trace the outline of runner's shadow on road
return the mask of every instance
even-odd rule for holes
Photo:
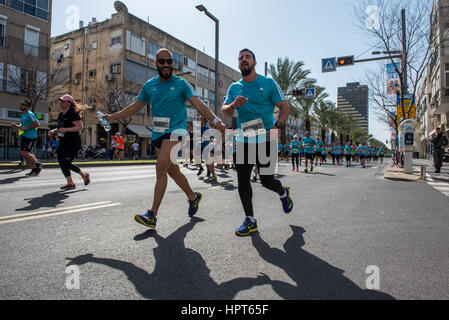
[[[311,174],[319,175],[330,176],[335,177],[335,175],[334,174],[330,174],[318,172],[315,171]]]
[[[162,237],[157,232],[149,230],[133,239],[137,241],[144,241],[153,238],[157,245],[153,250],[155,264],[153,273],[149,273],[145,270],[129,262],[113,259],[95,257],[91,254],[82,255],[74,258],[65,258],[71,261],[66,265],[83,265],[89,263],[100,264],[123,272],[134,286],[139,294],[146,299],[163,300],[232,300],[238,292],[249,289],[255,286],[268,284],[270,280],[267,276],[262,274],[254,278],[238,278],[219,284],[211,277],[205,261],[199,253],[185,246],[184,239],[197,223],[205,221],[199,218],[192,218],[190,222],[180,228],[166,238]],[[140,251],[141,255],[150,251]],[[146,267],[153,269],[151,265]],[[109,287],[113,286],[112,282]]]
[[[17,168],[19,169],[4,170],[0,170],[0,175],[9,174],[17,173],[22,171],[24,170]]]
[[[0,185],[13,183],[20,180],[25,179],[32,178],[29,176],[24,176],[26,175],[22,176],[21,176],[9,178],[0,180]]]
[[[38,197],[25,199],[30,204],[26,207],[15,210],[17,211],[29,211],[36,210],[42,208],[55,208],[59,205],[72,194],[86,191],[88,190],[82,189],[84,190],[79,190],[68,192],[62,190],[47,194]]]
[[[293,233],[283,246],[284,250],[272,247],[262,239],[258,233],[252,235],[252,242],[262,259],[273,265],[283,269],[287,274],[296,284],[296,286],[280,281],[271,281],[274,291],[284,299],[289,300],[393,300],[394,298],[388,294],[377,291],[362,289],[349,279],[343,275],[344,270],[338,268],[315,256],[303,249],[305,242],[303,235],[305,231],[302,227],[291,226]]]

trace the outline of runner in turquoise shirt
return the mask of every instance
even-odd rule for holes
[[[152,145],[156,150],[158,157],[156,165],[157,174],[152,207],[144,214],[133,217],[137,222],[151,229],[155,229],[159,209],[167,187],[168,174],[187,196],[189,207],[187,213],[190,218],[197,214],[202,195],[198,192],[193,192],[186,177],[180,170],[177,160],[172,158],[172,149],[179,145],[180,141],[171,139],[171,135],[175,130],[187,134],[186,120],[187,120],[186,104],[187,99],[199,113],[207,119],[209,123],[220,130],[222,135],[227,127],[204,103],[199,100],[191,85],[181,78],[173,75],[174,65],[173,55],[168,49],[162,48],[157,51],[155,65],[159,75],[148,81],[142,88],[136,101],[117,113],[104,116],[110,122],[117,121],[122,119],[129,118],[150,103],[152,109],[153,125]]]
[[[285,100],[285,96],[277,83],[274,79],[267,77],[258,74],[256,79],[251,82],[247,82],[243,79],[234,83],[229,87],[226,99],[224,104],[229,105],[240,96],[246,98],[247,102],[237,110],[237,142],[262,143],[266,141],[266,134],[273,128],[274,120],[273,114],[275,106]],[[256,135],[252,135],[246,130],[254,128],[254,132],[260,134]]]
[[[310,132],[308,131],[307,131],[305,136],[302,141],[304,149],[305,157],[305,168],[304,172],[308,172],[308,163],[310,160],[311,173],[313,170],[313,165],[314,147],[316,142],[315,142],[314,138],[310,136]]]

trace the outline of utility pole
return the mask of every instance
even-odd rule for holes
[[[407,113],[405,113],[404,102],[404,96],[408,93],[407,76],[407,63],[408,59],[407,54],[407,46],[406,23],[406,16],[405,9],[401,9],[402,27],[402,42],[403,46],[402,51],[402,68],[401,91],[401,107],[404,120],[409,118],[410,112],[413,102],[413,96],[411,99],[409,107]],[[413,174],[413,145],[404,145],[404,174]],[[406,133],[402,133],[403,135]]]

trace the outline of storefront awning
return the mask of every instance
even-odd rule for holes
[[[127,126],[127,128],[137,134],[139,137],[144,138],[150,138],[152,137],[152,133],[147,127],[139,125],[133,125],[131,124]]]

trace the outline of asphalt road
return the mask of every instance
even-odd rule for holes
[[[260,232],[250,237],[237,237],[233,230],[243,222],[244,217],[238,194],[235,173],[218,171],[219,184],[206,183],[192,168],[183,168],[194,190],[202,192],[203,198],[197,218],[188,218],[186,197],[171,180],[160,211],[156,233],[134,222],[133,215],[144,213],[151,203],[155,179],[155,166],[137,166],[90,168],[92,183],[86,188],[76,176],[77,190],[65,192],[58,191],[64,180],[58,169],[45,169],[39,177],[24,178],[26,171],[0,170],[0,299],[239,299],[251,300],[306,299],[449,299],[449,267],[449,197],[426,183],[388,181],[383,179],[384,165],[373,164],[368,169],[326,166],[317,168],[314,174],[291,172],[289,163],[281,163],[278,173],[283,184],[291,187],[295,206],[292,213],[284,215],[278,196],[263,188],[260,183],[253,184],[255,213]]]

